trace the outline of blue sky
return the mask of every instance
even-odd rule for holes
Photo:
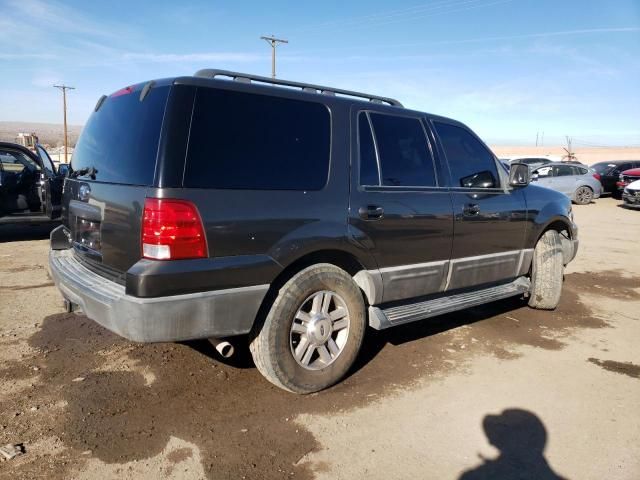
[[[295,2],[135,1],[82,1],[0,0],[0,120],[47,122],[61,122],[61,94],[50,85],[63,82],[77,87],[68,97],[70,123],[83,125],[100,95],[148,79],[189,74],[207,66],[270,75],[270,48],[258,36],[272,33],[291,42],[279,48],[278,77],[370,92],[398,98],[409,107],[463,120],[490,143],[535,143],[536,132],[545,132],[545,144],[560,143],[566,134],[574,137],[574,145],[640,145],[640,0],[420,0]]]

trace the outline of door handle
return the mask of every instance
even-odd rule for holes
[[[384,210],[381,206],[369,205],[365,207],[365,206],[359,208],[358,212],[360,217],[365,220],[377,220],[382,218],[384,214]]]
[[[475,216],[479,214],[480,212],[480,206],[477,204],[466,204],[463,208],[463,214],[466,216]]]

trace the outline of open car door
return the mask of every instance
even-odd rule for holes
[[[41,145],[37,144],[36,151],[41,163],[42,168],[39,188],[39,192],[44,212],[49,218],[53,219],[60,216],[61,206],[62,189],[65,176],[58,173],[51,159],[46,151]]]

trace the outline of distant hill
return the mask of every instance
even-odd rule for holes
[[[27,122],[20,122],[0,121],[0,141],[5,141],[14,142],[18,132],[22,132],[35,133],[39,138],[40,143],[52,146],[62,146],[64,142],[63,124],[58,124]],[[83,126],[73,125],[68,125],[68,138],[70,146],[74,147]]]

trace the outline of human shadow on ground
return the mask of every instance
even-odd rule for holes
[[[544,451],[547,438],[547,432],[543,423],[534,413],[521,409],[506,409],[498,415],[486,415],[483,420],[483,428],[490,444],[500,451],[499,456],[493,460],[480,456],[483,461],[481,465],[465,472],[460,476],[458,480],[565,480],[561,476],[554,472],[544,455]]]

